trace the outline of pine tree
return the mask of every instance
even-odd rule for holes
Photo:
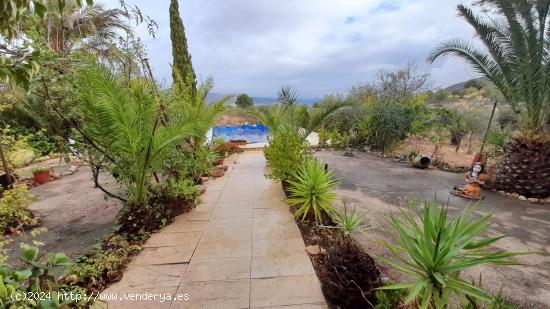
[[[191,56],[188,50],[188,46],[183,23],[179,13],[179,9],[178,0],[172,0],[169,8],[170,20],[170,34],[172,45],[172,50],[173,62],[172,66],[173,88],[176,93],[182,95],[189,95],[194,99],[196,92],[196,77],[191,60]]]

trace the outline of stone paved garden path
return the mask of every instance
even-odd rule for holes
[[[112,297],[117,294],[119,301],[107,301],[109,308],[264,308],[327,308],[319,283],[305,248],[300,232],[289,211],[280,185],[267,180],[264,176],[266,163],[262,151],[255,150],[245,152],[226,160],[229,169],[225,176],[208,182],[202,203],[193,211],[179,216],[173,223],[151,237],[142,252],[134,259],[125,272],[122,280],[103,292],[102,297]],[[190,300],[161,301],[160,297],[184,298],[187,293]],[[136,300],[119,300],[124,296],[139,298],[150,297],[150,301]],[[158,294],[156,301],[146,294]]]

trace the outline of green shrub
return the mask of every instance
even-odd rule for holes
[[[235,105],[241,108],[248,108],[253,106],[254,104],[253,100],[251,97],[244,93],[237,95]]]
[[[326,143],[330,140],[331,134],[331,133],[323,127],[322,127],[318,130],[319,146],[322,147],[327,147],[328,143]]]
[[[503,251],[490,251],[489,246],[503,237],[482,237],[488,230],[491,225],[492,213],[476,218],[473,207],[466,208],[452,218],[447,218],[447,208],[438,204],[422,203],[422,210],[418,206],[418,202],[410,200],[408,204],[410,209],[403,213],[403,219],[392,216],[389,222],[397,231],[396,244],[385,243],[394,256],[394,260],[379,258],[394,267],[400,272],[413,278],[413,281],[385,286],[380,289],[405,289],[409,291],[404,303],[408,304],[416,300],[421,308],[445,308],[450,304],[452,299],[463,301],[470,299],[478,299],[482,301],[492,301],[490,297],[479,287],[460,278],[461,271],[483,264],[506,265],[512,265],[519,264],[511,258],[519,253],[510,253]]]
[[[3,192],[3,197],[0,203],[0,236],[4,233],[10,233],[12,229],[35,225],[39,222],[30,211],[28,207],[34,199],[34,197],[28,193],[27,185],[21,184],[20,185],[16,185],[11,189]]]
[[[377,303],[375,309],[391,309],[400,308],[402,302],[406,295],[404,290],[376,290],[376,297]]]
[[[384,152],[388,152],[392,150],[408,137],[412,124],[415,119],[415,115],[414,108],[403,103],[385,102],[379,102],[370,107],[368,113],[360,122],[358,128],[359,137],[375,150]]]
[[[196,181],[197,180],[204,176],[210,176],[212,172],[214,164],[220,157],[217,151],[214,150],[207,147],[201,147],[196,150],[190,150],[182,152],[178,159],[178,162],[176,166],[179,170],[180,178],[190,178]]]
[[[5,263],[5,258],[0,259],[0,279],[0,308],[64,308],[73,302],[71,299],[63,299],[56,297],[61,293],[65,293],[61,286],[54,277],[58,269],[67,268],[70,264],[69,258],[63,253],[57,253],[45,255],[41,253],[38,247],[23,244],[20,259],[25,265],[16,268],[11,265]],[[44,293],[44,295],[50,295],[51,299],[46,298],[38,299],[27,297],[30,293]],[[41,231],[33,231],[30,235],[35,236]],[[0,256],[2,255],[1,249]]]
[[[37,156],[43,156],[48,155],[61,150],[61,146],[66,143],[63,138],[59,136],[53,136],[49,134],[46,130],[42,129],[34,133],[29,134],[26,138],[27,143],[30,145],[35,152]]]
[[[489,131],[487,135],[486,143],[487,143],[490,152],[492,156],[503,156],[506,151],[506,148],[511,140],[511,132],[508,130],[494,129]]]
[[[77,285],[86,287],[89,292],[94,292],[102,290],[102,289],[121,274],[125,265],[130,261],[132,256],[136,254],[141,250],[141,246],[137,243],[130,241],[119,235],[114,235],[105,239],[102,243],[97,245],[83,256],[76,260],[70,269],[69,274],[64,280],[68,285]]]
[[[289,181],[294,177],[294,173],[305,160],[310,157],[309,148],[305,140],[294,129],[288,128],[281,128],[273,132],[269,145],[265,150],[265,156],[271,168],[270,178],[280,181]]]
[[[334,215],[334,209],[332,203],[338,196],[333,192],[338,183],[334,178],[332,172],[326,171],[322,162],[316,159],[309,159],[299,167],[292,180],[289,180],[290,187],[289,188],[290,194],[289,203],[300,207],[293,213],[297,217],[301,217],[303,221],[309,213],[313,215],[318,223],[323,223],[323,213],[330,215]]]
[[[351,212],[348,208],[347,202],[344,201],[343,206],[344,210],[342,215],[341,215],[335,211],[332,215],[332,219],[335,225],[330,228],[335,228],[341,231],[342,235],[345,237],[349,237],[353,234],[358,232],[365,233],[370,227],[362,222],[365,217],[366,217],[367,213],[362,214],[357,212],[355,206]]]
[[[197,196],[198,190],[194,183],[191,179],[187,179],[179,180],[171,179],[166,182],[167,192],[166,192],[170,197],[187,200],[188,201],[194,201]]]

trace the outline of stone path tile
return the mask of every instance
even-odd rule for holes
[[[315,274],[310,275],[292,276],[257,279],[252,279],[251,283],[250,300],[250,307],[256,307],[281,306],[290,305],[320,303],[325,302],[318,280]]]
[[[199,206],[191,212],[178,216],[172,224],[150,238],[144,249],[128,267],[121,282],[112,286],[104,292],[122,291],[126,292],[150,290],[167,291],[175,297],[188,294],[189,301],[175,300],[170,303],[137,303],[133,302],[109,304],[109,308],[266,308],[291,308],[314,309],[327,307],[299,230],[290,212],[280,185],[264,177],[266,163],[262,151],[248,151],[225,160],[228,170],[225,176],[206,182],[207,189]]]

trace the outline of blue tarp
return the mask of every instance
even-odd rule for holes
[[[245,140],[249,143],[264,143],[268,141],[269,131],[267,127],[258,123],[257,125],[228,126],[214,127],[212,134],[213,139],[222,138],[226,141],[237,140]]]

